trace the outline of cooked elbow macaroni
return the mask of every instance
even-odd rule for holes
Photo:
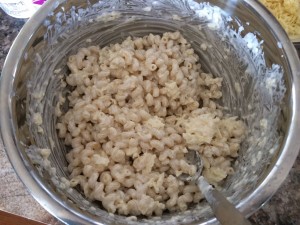
[[[166,210],[171,211],[186,210],[190,204],[199,202],[203,197],[195,184],[181,181],[178,177],[183,173],[191,175],[195,174],[197,168],[186,161],[185,156],[189,149],[197,150],[202,156],[204,163],[203,174],[209,182],[216,185],[234,171],[231,165],[232,159],[238,156],[238,151],[245,132],[245,125],[234,117],[224,117],[220,109],[214,100],[221,98],[221,78],[215,78],[210,74],[202,72],[197,56],[191,46],[178,31],[173,33],[165,33],[161,36],[151,34],[142,38],[128,38],[120,44],[115,44],[102,48],[95,46],[80,49],[77,54],[69,57],[68,66],[71,73],[65,78],[68,85],[74,87],[68,96],[69,108],[65,114],[59,116],[57,127],[59,137],[65,139],[65,144],[71,146],[71,150],[66,156],[71,179],[70,186],[79,185],[88,199],[101,201],[106,211],[127,215],[160,215]]]

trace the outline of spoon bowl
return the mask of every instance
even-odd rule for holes
[[[188,149],[188,153],[185,156],[186,159],[188,163],[196,166],[196,171],[195,175],[191,176],[188,174],[184,173],[179,176],[179,179],[183,181],[192,182],[194,182],[198,180],[202,173],[203,167],[203,161],[200,155],[197,151],[190,149]]]
[[[249,225],[251,224],[237,208],[230,202],[228,200],[222,193],[211,186],[207,181],[201,174],[203,169],[203,161],[198,151],[192,149],[188,149],[188,153],[185,155],[187,162],[191,164],[196,166],[196,171],[195,175],[191,176],[188,174],[181,174],[179,177],[180,180],[188,182],[195,182],[209,204],[219,222],[223,225],[233,225],[231,224],[240,225]]]

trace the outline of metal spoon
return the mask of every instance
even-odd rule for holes
[[[212,209],[214,214],[219,222],[223,225],[251,225],[251,224],[235,206],[231,203],[228,200],[223,194],[211,186],[201,174],[203,167],[203,163],[199,153],[194,150],[188,150],[190,151],[186,154],[186,158],[189,163],[196,165],[197,171],[194,176],[190,176],[187,174],[183,174],[178,177],[183,181],[194,181],[198,186],[201,191]]]

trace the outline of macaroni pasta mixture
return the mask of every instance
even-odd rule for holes
[[[186,162],[185,155],[190,149],[198,150],[204,162],[203,174],[211,184],[217,185],[229,175],[233,173],[232,160],[238,156],[238,151],[245,132],[245,125],[235,117],[224,116],[215,101],[222,97],[221,87],[222,79],[203,72],[197,56],[185,38],[179,32],[167,33],[161,36],[150,34],[142,38],[129,37],[120,44],[114,44],[102,48],[95,46],[79,49],[78,53],[69,57],[68,66],[71,72],[66,78],[66,83],[73,88],[68,95],[69,107],[67,112],[59,116],[57,127],[59,137],[64,139],[66,145],[71,146],[71,151],[66,155],[71,179],[71,186],[80,186],[88,199],[100,201],[108,212],[126,215],[160,215],[165,211],[184,211],[193,203],[199,202],[203,197],[197,186],[193,183],[183,182],[178,178],[182,173],[192,175],[196,173],[196,167]]]

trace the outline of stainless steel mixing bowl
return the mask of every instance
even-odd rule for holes
[[[71,224],[126,224],[135,223],[122,216],[109,214],[96,203],[86,200],[79,190],[65,187],[62,177],[68,178],[67,163],[64,156],[67,150],[56,134],[55,128],[56,118],[54,113],[59,94],[64,95],[66,91],[61,85],[60,79],[67,74],[66,58],[80,47],[92,44],[105,45],[112,42],[118,42],[128,35],[141,36],[151,32],[156,33],[178,30],[191,42],[193,47],[199,55],[204,70],[224,78],[223,99],[219,103],[225,107],[224,112],[240,116],[248,125],[248,135],[241,149],[240,154],[234,165],[236,173],[229,177],[222,186],[222,190],[237,207],[248,217],[274,194],[289,172],[298,153],[300,142],[300,85],[300,64],[295,50],[288,37],[276,20],[255,0],[210,1],[211,5],[198,1],[160,0],[155,1],[121,0],[90,1],[60,0],[49,1],[26,23],[14,43],[6,59],[1,78],[0,95],[0,111],[1,133],[7,153],[15,170],[30,192],[41,205],[61,221]],[[165,224],[213,224],[217,221],[204,201],[186,211],[174,214],[168,212],[160,218],[137,218],[140,224],[150,223]],[[41,156],[36,151],[40,148],[51,148],[50,165],[39,163]],[[42,115],[43,123],[39,124],[31,118],[37,113]]]

